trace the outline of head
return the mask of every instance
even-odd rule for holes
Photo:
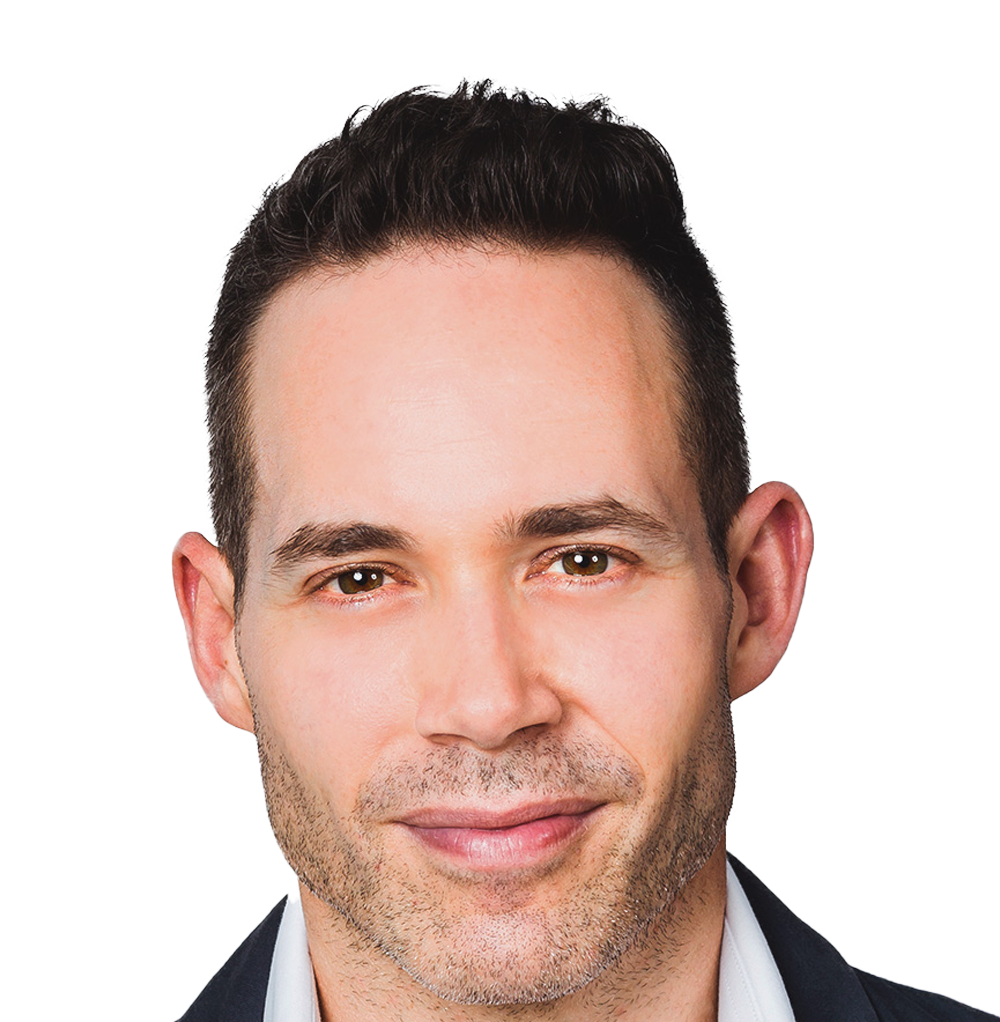
[[[811,550],[808,520],[794,490],[772,483],[747,496],[746,460],[728,328],[712,276],[687,232],[672,166],[658,143],[595,105],[562,108],[477,88],[444,98],[413,92],[387,102],[305,159],[288,183],[271,192],[232,256],[208,357],[215,511],[221,552],[197,535],[181,539],[174,574],[200,680],[224,718],[256,733],[272,826],[310,899],[329,910],[329,920],[436,993],[463,1002],[520,1003],[563,997],[638,953],[721,845],[735,774],[729,701],[766,678],[789,641]]]
[[[356,267],[406,244],[507,245],[541,252],[583,250],[607,254],[628,264],[657,297],[672,344],[664,352],[674,363],[684,400],[678,430],[684,456],[695,477],[712,545],[723,572],[728,526],[749,491],[749,466],[728,317],[712,273],[686,226],[683,199],[669,154],[646,130],[621,122],[601,100],[557,107],[521,92],[508,95],[484,82],[446,97],[418,90],[404,93],[347,122],[341,134],[304,157],[289,180],[271,190],[230,256],[206,358],[213,516],[218,543],[233,573],[239,602],[246,569],[248,527],[255,507],[256,475],[248,403],[253,331],[272,298],[284,285],[310,270]]]

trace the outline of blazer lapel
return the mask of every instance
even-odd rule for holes
[[[768,943],[783,980],[797,1022],[877,1022],[877,1015],[854,971],[831,944],[797,917],[751,872],[730,854],[730,860]]]
[[[262,1022],[272,958],[280,921],[288,898],[284,898],[249,936],[209,983],[179,1022]]]

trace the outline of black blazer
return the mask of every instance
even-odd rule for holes
[[[1000,1017],[965,1006],[953,1000],[881,979],[852,968],[826,940],[791,913],[747,868],[730,855],[731,862],[765,936],[782,977],[797,1022],[1000,1022]],[[179,1022],[261,1022],[271,961],[285,899],[281,900],[215,976]]]

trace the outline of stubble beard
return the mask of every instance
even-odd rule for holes
[[[593,743],[541,733],[499,752],[485,753],[460,744],[430,750],[422,761],[382,764],[363,787],[350,815],[339,818],[322,795],[305,784],[253,707],[268,815],[279,845],[304,886],[349,922],[361,942],[376,947],[432,993],[458,1003],[492,1005],[536,1004],[567,996],[588,984],[632,949],[641,948],[655,925],[667,920],[679,894],[707,861],[723,837],[735,786],[735,751],[725,667],[721,667],[717,702],[684,760],[675,769],[642,836],[622,836],[604,853],[600,866],[549,908],[531,906],[531,885],[544,883],[546,871],[510,878],[454,877],[429,883],[426,876],[394,865],[373,833],[394,809],[445,803],[450,795],[483,800],[520,791],[539,797],[600,793],[611,800],[635,806],[644,794],[644,783],[633,762]],[[490,912],[462,917],[452,906],[463,881],[477,906],[487,896]],[[658,960],[672,957],[670,926],[657,926]],[[442,882],[451,885],[451,907],[436,896]],[[557,860],[555,871],[569,863]]]

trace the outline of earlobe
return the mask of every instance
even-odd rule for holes
[[[193,666],[203,689],[223,719],[244,730],[253,731],[253,721],[249,698],[236,652],[232,575],[219,550],[199,533],[187,533],[178,541],[173,554],[173,574],[175,591],[186,629]]]
[[[753,689],[770,675],[788,645],[800,608],[813,547],[812,526],[804,504],[795,490],[783,483],[772,482],[763,485],[750,494],[733,524],[729,533],[730,573],[734,596],[733,625],[730,635],[730,691],[734,699]]]

